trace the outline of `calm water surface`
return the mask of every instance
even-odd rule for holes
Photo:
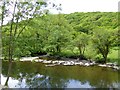
[[[49,67],[45,67],[45,64],[32,62],[14,62],[13,61],[12,68],[9,79],[8,84],[9,87],[12,88],[47,88],[45,87],[50,88],[119,88],[120,84],[120,81],[118,77],[120,76],[120,72],[114,70],[110,68],[105,68],[94,66],[89,67],[75,66],[61,66]],[[4,84],[7,78],[8,66],[8,62],[4,61],[2,65],[2,70],[1,81],[4,86]]]

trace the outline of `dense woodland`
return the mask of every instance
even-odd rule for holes
[[[16,23],[13,23],[13,31],[15,27],[16,28],[18,29],[13,34],[13,41],[14,43],[12,47],[13,47],[13,57],[16,58],[31,56],[47,55],[63,57],[76,58],[84,59],[101,60],[105,62],[113,61],[117,62],[118,58],[118,13],[116,12],[85,12],[87,13],[79,12],[80,13],[76,12],[77,13],[65,14],[47,14],[34,18],[30,18],[28,22],[28,20],[24,20],[20,21],[17,27],[16,27]],[[7,23],[9,24],[3,26],[2,32],[3,50],[3,56],[6,60],[7,59],[9,52],[8,53],[9,45],[9,33],[10,23]],[[23,27],[26,23],[27,25],[24,29]],[[17,32],[22,29],[23,29],[22,32]]]

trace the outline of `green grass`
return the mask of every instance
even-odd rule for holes
[[[119,65],[120,63],[119,59],[120,59],[119,57],[118,59],[118,48],[116,47],[113,49],[112,49],[108,56],[109,62],[118,62]]]
[[[108,54],[108,62],[111,62],[113,63],[116,62],[119,63],[120,66],[120,62],[118,57],[118,47],[114,47],[113,49],[110,50],[110,53]],[[103,58],[101,54],[96,54],[96,52],[91,48],[90,47],[87,47],[87,50],[85,51],[85,56],[86,56],[86,58],[89,58],[93,60],[97,60],[97,57],[100,59]],[[74,49],[74,53],[70,49],[67,49],[67,48],[62,49],[62,51],[61,51],[60,56],[62,56],[62,57],[70,57],[73,56],[74,57],[74,56],[78,56],[79,55],[78,49],[77,48]],[[74,54],[75,53],[75,54]]]
[[[112,50],[112,51],[108,56],[108,58],[113,59],[118,59],[118,50]]]
[[[118,59],[118,50],[112,49],[108,56],[108,58],[113,59]]]

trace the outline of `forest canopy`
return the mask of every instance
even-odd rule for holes
[[[48,14],[33,18],[29,18],[31,19],[27,26],[25,27],[23,31],[19,36],[19,38],[15,39],[15,42],[13,55],[14,57],[33,56],[37,56],[46,54],[51,55],[55,55],[67,57],[76,57],[92,59],[103,59],[106,63],[107,58],[116,59],[117,59],[118,55],[117,56],[118,48],[118,13],[116,12],[75,12],[77,13],[65,14]],[[7,53],[8,47],[8,43],[9,39],[8,34],[9,36],[9,26],[10,28],[9,22],[8,24],[3,26],[2,32],[3,50],[3,57],[7,58],[8,56],[8,51]],[[24,21],[19,22],[18,31],[19,31],[27,20],[22,20]],[[17,23],[14,23],[12,28],[16,28],[14,26]],[[112,58],[113,54],[116,55]]]

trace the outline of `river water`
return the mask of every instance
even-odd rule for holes
[[[46,67],[45,64],[34,62],[14,62],[13,61],[12,68],[9,79],[8,83],[8,87],[13,88],[119,88],[120,86],[120,82],[119,78],[120,76],[120,72],[112,69],[110,68],[106,68],[95,66],[86,67],[82,66],[62,66]],[[1,84],[2,83],[4,85],[7,78],[8,66],[9,66],[7,61],[3,61],[2,66]]]

